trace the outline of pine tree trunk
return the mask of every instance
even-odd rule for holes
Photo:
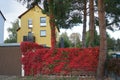
[[[95,28],[94,23],[94,0],[89,0],[90,6],[89,5],[90,11],[90,15],[89,16],[90,20],[89,27],[89,34],[90,32],[89,36],[90,35],[89,47],[93,46],[94,44],[94,33],[95,29],[94,26]]]
[[[55,28],[54,17],[51,13],[50,19],[50,23],[51,31],[51,48],[53,48],[53,50],[56,46],[56,37]],[[53,17],[52,18],[52,16],[53,16]]]
[[[86,10],[87,12],[86,3],[87,3],[86,0],[84,0],[84,18],[83,25],[83,29],[82,42],[82,47],[85,48],[86,46],[86,38],[85,40],[86,36],[86,22],[87,20],[86,19],[87,15]]]
[[[99,23],[100,37],[100,46],[99,59],[97,71],[97,75],[96,80],[104,80],[104,68],[106,57],[107,47],[107,43],[106,30],[105,17],[105,13],[104,4],[104,0],[98,0],[98,9]]]
[[[49,12],[50,17],[50,21],[51,33],[51,47],[53,50],[56,46],[56,39],[55,26],[55,19],[53,13],[54,9],[53,8],[53,0],[48,0],[49,6],[49,10],[50,14]]]

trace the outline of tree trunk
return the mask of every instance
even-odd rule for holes
[[[51,33],[51,48],[54,49],[56,45],[56,38],[55,25],[55,19],[53,13],[54,9],[53,8],[53,0],[48,0],[49,6],[49,10],[50,14],[49,12],[50,17],[50,21]]]
[[[82,47],[85,48],[86,46],[86,39],[85,41],[86,35],[86,22],[87,20],[86,19],[87,15],[86,10],[87,12],[86,3],[87,3],[86,0],[84,0],[84,18],[83,25],[83,29],[82,42]]]
[[[89,0],[89,5],[90,3],[89,9],[90,7],[90,14],[89,12],[90,16],[89,14],[90,21],[89,26],[89,34],[90,32],[89,37],[90,37],[89,46],[90,47],[94,45],[94,33],[95,29],[94,26],[95,28],[94,23],[94,0]]]
[[[97,71],[97,75],[96,80],[104,80],[104,66],[106,58],[107,47],[107,43],[106,30],[105,17],[105,13],[104,4],[104,0],[98,0],[98,9],[99,23],[100,37],[100,46],[99,59]]]

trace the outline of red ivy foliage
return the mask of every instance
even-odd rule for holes
[[[43,48],[43,46],[36,44],[38,43],[30,42],[22,42],[20,46],[20,48],[22,52],[23,55],[25,55],[31,51],[33,51],[40,48]]]
[[[73,70],[82,70],[80,69],[87,71],[96,71],[98,62],[99,49],[98,47],[92,48],[80,48],[82,49],[78,48],[58,48],[52,49],[54,48],[47,49],[49,48],[42,48],[44,47],[37,45],[39,44],[28,42],[22,42],[20,48],[21,46],[21,49],[23,56],[21,60],[23,65],[24,65],[25,75],[29,75],[44,74],[71,74],[69,73]]]

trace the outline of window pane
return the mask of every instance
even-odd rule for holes
[[[28,32],[28,37],[31,37],[32,36],[32,32]]]
[[[33,27],[32,23],[32,19],[28,19],[28,27],[31,28]]]
[[[41,17],[40,20],[41,23],[46,23],[46,18],[45,17]]]
[[[40,17],[40,26],[46,26],[46,18],[44,17]]]
[[[40,36],[46,36],[46,30],[41,30],[40,32]]]
[[[32,25],[32,19],[29,19],[28,21],[28,25]]]

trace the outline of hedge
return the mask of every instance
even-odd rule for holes
[[[64,75],[69,74],[74,70],[78,70],[91,71],[95,72],[97,68],[98,61],[99,49],[98,47],[90,48],[54,48],[56,49],[49,48],[45,48],[35,43],[29,42],[22,42],[20,47],[21,49],[22,55],[23,55],[21,59],[22,64],[24,65],[25,75],[29,75],[44,74],[62,74]]]

